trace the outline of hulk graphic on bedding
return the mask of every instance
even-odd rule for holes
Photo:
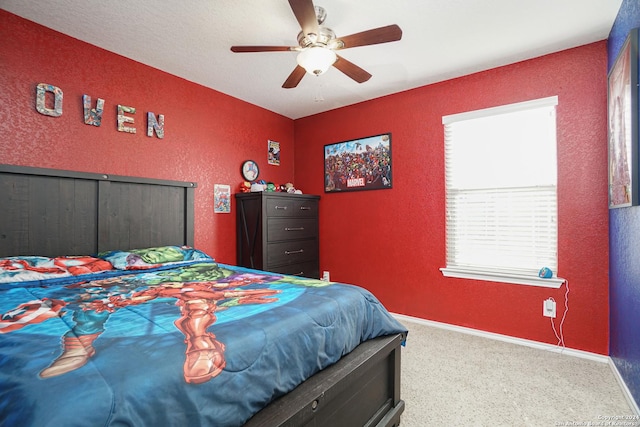
[[[71,312],[72,328],[62,336],[62,351],[53,362],[38,374],[42,378],[54,377],[82,368],[96,353],[93,343],[105,330],[105,326],[111,315],[118,309],[174,299],[181,316],[172,323],[185,337],[186,346],[183,373],[185,382],[196,384],[206,382],[221,373],[226,364],[224,355],[225,347],[209,329],[217,320],[216,313],[242,305],[275,303],[283,290],[269,288],[280,283],[310,286],[327,286],[326,282],[273,275],[260,272],[236,272],[212,262],[203,262],[162,271],[146,272],[103,279],[75,283],[61,287],[49,297],[23,303],[2,315],[0,322],[0,334],[13,332],[31,324],[41,323],[51,318],[63,316],[67,311]],[[130,251],[126,261],[129,266],[181,260],[181,255],[173,258],[171,252],[155,249],[147,251]]]

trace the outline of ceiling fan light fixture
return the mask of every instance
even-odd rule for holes
[[[317,46],[311,46],[313,47],[306,48],[299,53],[297,57],[297,63],[309,73],[315,75],[319,75],[325,72],[334,64],[337,59],[335,52],[325,47]]]

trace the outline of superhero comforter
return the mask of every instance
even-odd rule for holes
[[[407,332],[368,291],[355,286],[298,278],[219,264],[198,249],[172,246],[132,251],[114,251],[91,257],[16,257],[0,259],[0,425],[31,426],[110,426],[115,425],[240,426],[269,402],[291,390],[318,371],[330,365],[368,338]]]

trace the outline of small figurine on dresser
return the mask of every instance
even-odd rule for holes
[[[281,192],[286,192],[292,194],[302,194],[301,190],[296,189],[292,183],[288,182],[289,183],[283,184],[279,187]]]

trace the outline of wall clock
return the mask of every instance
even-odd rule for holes
[[[259,168],[256,162],[252,160],[247,160],[242,163],[241,171],[243,178],[247,181],[251,182],[256,180],[259,174]]]

